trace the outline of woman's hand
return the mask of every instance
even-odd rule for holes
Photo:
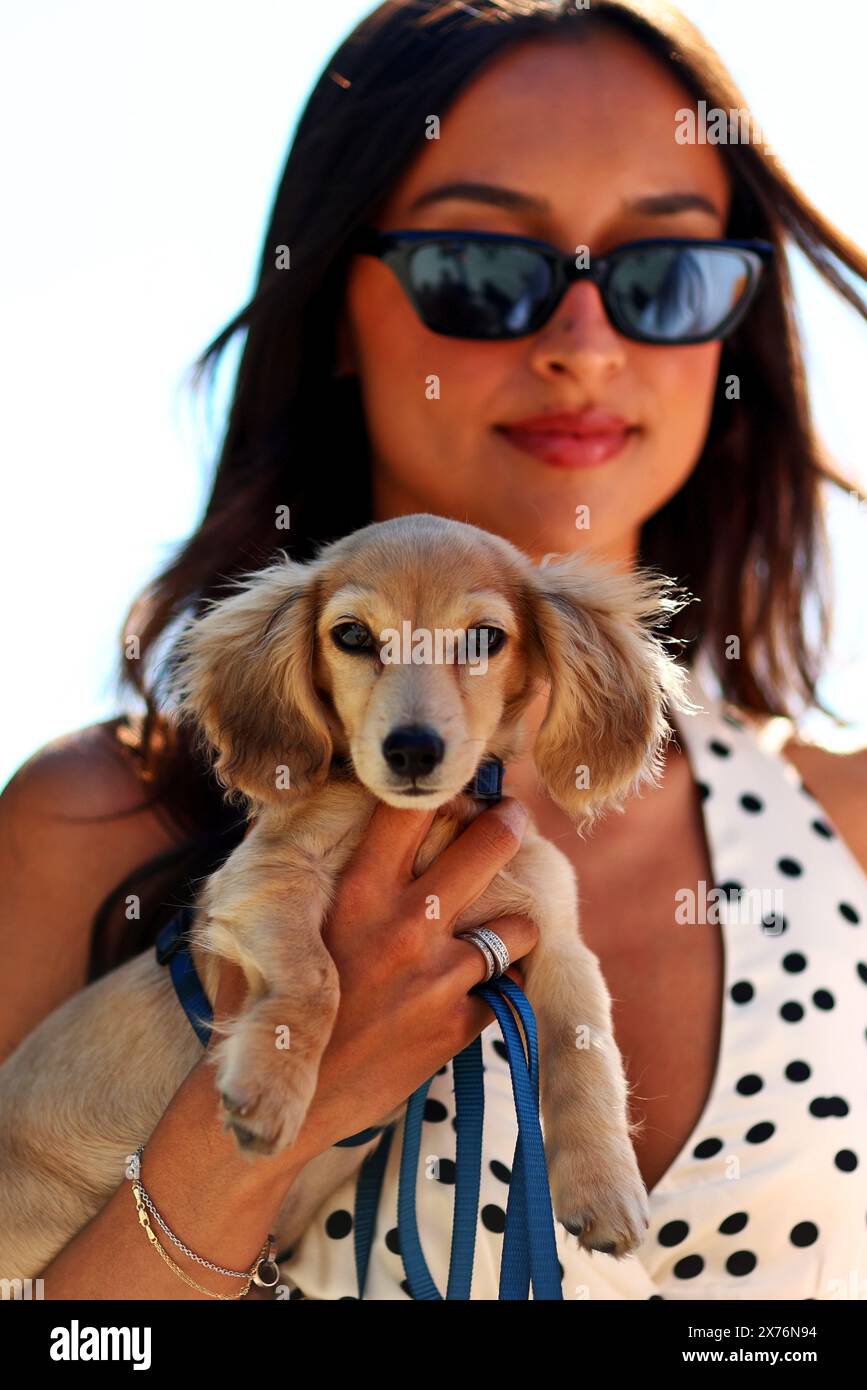
[[[481,998],[468,992],[485,977],[485,960],[475,945],[455,939],[455,918],[479,896],[519,849],[528,816],[521,804],[507,797],[481,814],[417,880],[411,875],[415,856],[436,814],[377,806],[361,843],[342,876],[322,935],[340,975],[341,999],[333,1033],[321,1063],[316,1093],[291,1156],[294,1169],[342,1139],[382,1120],[426,1080],[462,1050],[493,1020],[493,1013]],[[532,950],[539,930],[527,917],[500,917],[494,925],[515,962]],[[215,1014],[235,1013],[242,1003],[247,986],[240,968],[223,963]],[[439,917],[428,915],[430,901],[439,904]],[[508,974],[521,984],[521,970],[511,967]]]

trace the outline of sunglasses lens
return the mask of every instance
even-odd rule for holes
[[[711,338],[724,329],[728,331],[739,320],[738,309],[745,308],[759,277],[761,262],[747,250],[725,247],[660,247],[633,250],[623,255],[612,272],[608,289],[613,311],[625,330],[649,341],[672,343],[686,339]]]
[[[479,241],[444,240],[420,243],[409,258],[410,278],[415,306],[424,323],[434,331],[451,336],[485,339],[501,339],[531,333],[551,293],[552,271],[544,257],[526,247]]]

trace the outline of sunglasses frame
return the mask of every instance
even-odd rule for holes
[[[689,346],[724,339],[740,324],[765,280],[765,274],[776,253],[772,243],[757,239],[650,238],[624,243],[603,256],[593,258],[588,268],[576,268],[573,255],[563,253],[549,243],[533,238],[507,234],[445,229],[380,231],[365,225],[357,229],[350,241],[350,250],[379,258],[392,269],[422,322],[432,331],[444,336],[468,339],[467,335],[450,333],[427,323],[419,308],[411,275],[410,258],[413,250],[425,243],[446,241],[498,243],[528,248],[540,254],[553,272],[551,294],[534,316],[531,326],[521,332],[473,337],[473,341],[505,341],[531,336],[549,321],[570,285],[588,279],[597,285],[610,323],[624,336],[634,341],[656,346]],[[722,323],[709,333],[670,340],[640,333],[622,322],[608,293],[609,282],[618,264],[631,252],[654,247],[717,247],[745,252],[751,277],[742,297]]]

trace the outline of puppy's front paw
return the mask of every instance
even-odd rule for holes
[[[326,1041],[306,1034],[303,1039],[287,1028],[285,1007],[277,1000],[261,1001],[249,1015],[242,1016],[231,1035],[220,1042],[213,1051],[217,1071],[216,1085],[221,1097],[224,1130],[231,1130],[240,1149],[247,1154],[273,1155],[292,1144],[298,1136],[315,1092],[320,1058]]]
[[[597,1141],[582,1145],[581,1149],[559,1147],[549,1154],[549,1174],[554,1215],[577,1239],[582,1248],[622,1257],[632,1253],[642,1242],[649,1224],[649,1209],[647,1195],[632,1147],[627,1138],[603,1143]]]

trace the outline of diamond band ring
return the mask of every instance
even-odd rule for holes
[[[487,973],[482,983],[486,983],[492,978],[500,978],[510,966],[511,960],[507,947],[497,933],[486,927],[478,927],[458,934],[458,939],[466,940],[474,944],[484,957],[487,965]]]

